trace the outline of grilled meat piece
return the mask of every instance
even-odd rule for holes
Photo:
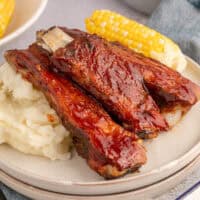
[[[188,79],[184,77],[178,72],[170,68],[156,60],[146,57],[141,54],[137,53],[130,49],[124,46],[117,42],[111,44],[120,47],[123,52],[120,53],[126,58],[129,63],[128,68],[137,68],[140,72],[143,78],[145,85],[158,102],[157,102],[162,109],[162,105],[167,106],[167,105],[171,106],[182,105],[183,107],[187,106],[191,106],[195,104],[200,98],[200,87]],[[82,37],[86,37],[89,35],[82,31],[75,29],[69,29],[62,27],[60,29],[67,33],[70,37],[75,38]],[[160,100],[157,99],[160,98]]]
[[[181,118],[191,107],[193,105],[200,99],[200,86],[199,86],[188,79],[184,77],[178,72],[153,59],[146,57],[127,48],[118,43],[112,44],[117,46],[123,51],[126,56],[126,58],[129,63],[130,70],[134,68],[138,69],[143,77],[144,83],[154,100],[155,100],[167,122],[170,127],[173,127]]]
[[[137,132],[139,136],[148,137],[152,137],[152,134],[160,130],[166,130],[168,126],[172,127],[181,119],[182,115],[188,111],[200,98],[200,87],[184,77],[179,73],[155,60],[143,56],[117,43],[110,43],[103,39],[95,35],[91,35],[81,31],[61,27],[60,30],[66,33],[66,35],[71,37],[70,41],[66,40],[59,50],[59,44],[55,49],[52,58],[58,70],[64,72],[80,85],[93,94],[96,98],[102,102],[111,113],[118,117],[119,120],[123,122],[124,127]],[[51,30],[56,29],[51,27],[50,31],[46,31],[40,38],[44,36],[51,35]],[[160,109],[167,122],[167,124],[160,114]],[[49,44],[49,41],[44,40],[43,43]],[[151,96],[153,97],[154,101],[152,100]]]
[[[146,86],[147,86],[148,90],[152,92],[152,94],[158,102],[156,102],[160,105],[161,109],[163,104],[165,105],[163,106],[170,105],[170,106],[175,105],[190,106],[195,104],[200,98],[200,87],[188,79],[184,77],[178,72],[155,60],[144,56],[129,49],[123,46],[118,43],[114,43],[114,45],[118,46],[125,54],[129,54],[130,56],[128,60],[134,68],[138,69],[142,75]],[[160,103],[159,101],[158,97],[160,99]]]
[[[52,106],[57,112],[65,127],[71,131],[74,144],[79,155],[86,159],[90,167],[102,176],[106,178],[115,178],[124,174],[130,171],[133,171],[137,169],[146,162],[146,154],[145,150],[139,142],[137,136],[125,130],[114,122],[104,110],[92,97],[88,96],[72,82],[62,76],[51,71],[52,65],[49,59],[47,51],[34,44],[35,45],[30,46],[28,50],[11,50],[6,53],[5,56],[7,60],[17,72],[21,73],[23,77],[32,83],[36,87],[43,92]]]
[[[129,130],[136,132],[141,138],[148,138],[155,137],[160,130],[167,130],[168,126],[155,102],[149,94],[143,82],[143,78],[138,69],[133,67],[129,68],[131,63],[126,60],[121,49],[114,45],[94,35],[90,35],[76,30],[71,30],[64,28],[60,29],[56,28],[52,28],[48,31],[40,32],[38,39],[39,39],[41,45],[42,43],[49,47],[53,52],[51,58],[55,65],[57,70],[65,73],[82,87],[96,97],[119,122],[122,122],[124,127]],[[67,36],[73,37],[75,39],[70,39],[67,43],[67,38],[64,43],[57,42],[58,37],[55,37],[56,29],[60,34],[65,32]],[[59,44],[56,48],[51,44]],[[62,48],[57,48],[61,46]]]

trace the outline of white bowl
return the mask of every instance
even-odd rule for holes
[[[3,44],[7,43],[23,33],[26,30],[37,20],[44,10],[44,9],[46,6],[48,0],[16,0],[16,4],[13,16],[10,24],[4,36],[0,40],[0,46],[5,45]]]

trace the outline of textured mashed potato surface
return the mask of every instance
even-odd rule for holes
[[[22,78],[20,74],[16,73],[7,63],[0,67],[0,144],[5,143],[22,152],[29,154],[38,155],[42,156],[47,157],[53,160],[58,159],[66,159],[70,157],[71,140],[69,132],[64,128],[55,112],[49,105],[43,94],[39,91],[33,88],[32,84]]]

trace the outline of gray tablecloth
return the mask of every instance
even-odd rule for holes
[[[143,23],[146,21],[147,17],[137,12],[129,7],[121,0],[50,0],[45,11],[38,21],[27,31],[13,42],[4,46],[0,48],[0,54],[1,56],[5,50],[15,48],[23,48],[25,47],[34,40],[34,34],[36,30],[54,25],[62,25],[70,27],[74,27],[84,29],[84,21],[85,17],[95,9],[109,9],[117,11],[126,16],[137,20]],[[170,191],[169,191],[156,199],[163,200],[174,199],[194,183],[199,180],[200,174],[200,170],[195,172],[182,183]],[[24,200],[27,199],[23,197],[4,186],[0,183],[0,187],[4,192],[8,200]],[[2,56],[0,58],[1,63],[5,61]],[[1,194],[0,197],[1,200]]]
[[[200,64],[200,0],[162,0],[159,6],[154,10],[153,14],[148,22],[149,26],[171,38],[178,43],[181,48],[185,54],[192,58]]]

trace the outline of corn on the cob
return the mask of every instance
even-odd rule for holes
[[[0,0],[0,37],[2,37],[3,36],[10,21],[12,14],[14,10],[15,4],[15,0]]]
[[[154,58],[162,63],[179,71],[183,71],[186,66],[186,61],[185,57],[178,46],[173,41],[157,32],[156,31],[136,22],[109,10],[98,10],[93,13],[91,17],[90,17],[85,20],[86,28],[89,33],[94,33],[110,41],[117,41],[124,45],[129,47],[137,52],[141,53],[148,57]]]

